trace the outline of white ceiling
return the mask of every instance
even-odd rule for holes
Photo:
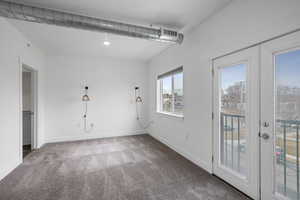
[[[73,0],[23,0],[18,2],[27,3],[33,5],[71,12],[90,16],[136,24],[162,26],[185,32],[189,30],[228,4],[231,0],[144,0]],[[125,59],[134,59],[144,61],[148,60],[170,45],[146,40],[113,35],[108,36],[112,46],[107,47],[103,46],[104,34],[100,33],[60,27],[48,25],[31,23],[12,20],[12,23],[34,43],[48,53],[52,54],[85,55],[115,57]]]
[[[113,35],[108,35],[107,38],[112,44],[108,47],[102,44],[106,36],[103,33],[93,32],[83,30],[40,24],[11,20],[12,23],[23,33],[24,33],[31,42],[36,45],[48,54],[53,55],[87,56],[98,57],[108,57],[124,59],[146,61],[153,56],[167,47],[168,44],[145,40]]]

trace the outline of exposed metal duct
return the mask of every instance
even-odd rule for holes
[[[12,2],[2,1],[0,0],[0,16],[15,19],[32,22],[50,24],[60,26],[69,27],[94,31],[104,32],[132,37],[142,38],[152,40],[164,42],[168,42],[181,44],[183,40],[183,34],[176,31],[162,28],[156,28],[140,26],[101,19],[59,11],[55,10],[36,7]]]

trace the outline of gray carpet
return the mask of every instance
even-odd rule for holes
[[[206,172],[156,140],[147,135],[142,135],[83,141],[48,144],[38,150],[33,152],[27,156],[22,164],[0,182],[0,199],[3,200],[222,200],[248,199],[228,185]]]

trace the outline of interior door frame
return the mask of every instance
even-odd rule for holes
[[[250,196],[255,199],[259,199],[259,139],[258,135],[259,131],[259,110],[253,112],[253,108],[259,108],[259,93],[257,90],[259,87],[259,78],[256,82],[251,80],[251,85],[249,78],[252,79],[255,74],[259,73],[259,47],[257,46],[232,54],[219,58],[223,60],[220,64],[216,63],[217,59],[213,60],[212,66],[213,66],[213,137],[213,173],[231,184],[246,194]],[[246,74],[247,88],[248,93],[247,98],[247,108],[246,115],[249,116],[249,111],[252,110],[250,118],[246,118],[247,122],[247,129],[248,133],[247,144],[253,145],[249,153],[248,162],[251,166],[248,170],[248,180],[236,180],[239,178],[238,174],[233,173],[232,172],[233,176],[229,175],[224,175],[220,176],[220,173],[222,173],[222,169],[218,169],[220,161],[219,158],[219,151],[218,147],[219,143],[219,92],[219,68],[237,65],[238,64],[243,64],[243,63],[247,64]]]
[[[276,196],[275,193],[275,170],[274,166],[275,160],[274,156],[275,138],[275,100],[276,96],[275,75],[275,56],[279,54],[295,50],[300,48],[300,32],[296,32],[290,34],[283,37],[278,38],[261,45],[261,70],[260,74],[265,77],[261,77],[261,105],[266,105],[266,107],[261,107],[260,114],[261,118],[261,122],[268,122],[270,125],[267,127],[261,126],[261,133],[269,133],[269,140],[261,140],[261,176],[262,174],[261,181],[261,199],[268,199],[284,200],[288,199],[280,195]],[[267,93],[265,91],[271,88],[273,90]],[[265,74],[273,74],[267,76]],[[270,167],[265,163],[269,163]],[[268,104],[265,103],[268,99]],[[270,103],[270,98],[272,100]]]
[[[19,158],[22,163],[23,157],[23,90],[22,92],[23,85],[22,80],[23,82],[23,69],[30,71],[32,76],[31,75],[32,97],[31,96],[32,104],[33,115],[32,119],[33,129],[31,134],[31,138],[32,150],[37,149],[38,147],[38,95],[38,70],[37,70],[24,62],[20,56],[19,59],[19,89],[20,87],[19,94],[19,120],[20,124],[19,133],[19,148],[20,146],[19,153]]]

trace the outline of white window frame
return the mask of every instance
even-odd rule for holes
[[[181,73],[183,74],[183,68],[182,66],[180,67],[175,69],[168,72],[162,74],[157,77],[157,98],[156,102],[157,106],[156,107],[156,111],[157,113],[172,116],[182,118],[184,117],[184,109],[183,107],[183,112],[182,114],[178,114],[174,113],[175,106],[174,89],[174,75]],[[167,112],[163,111],[163,100],[162,96],[163,88],[163,79],[167,77],[171,77],[172,89],[172,112]],[[184,95],[184,85],[183,87],[183,97]],[[184,77],[183,78],[184,80]]]

